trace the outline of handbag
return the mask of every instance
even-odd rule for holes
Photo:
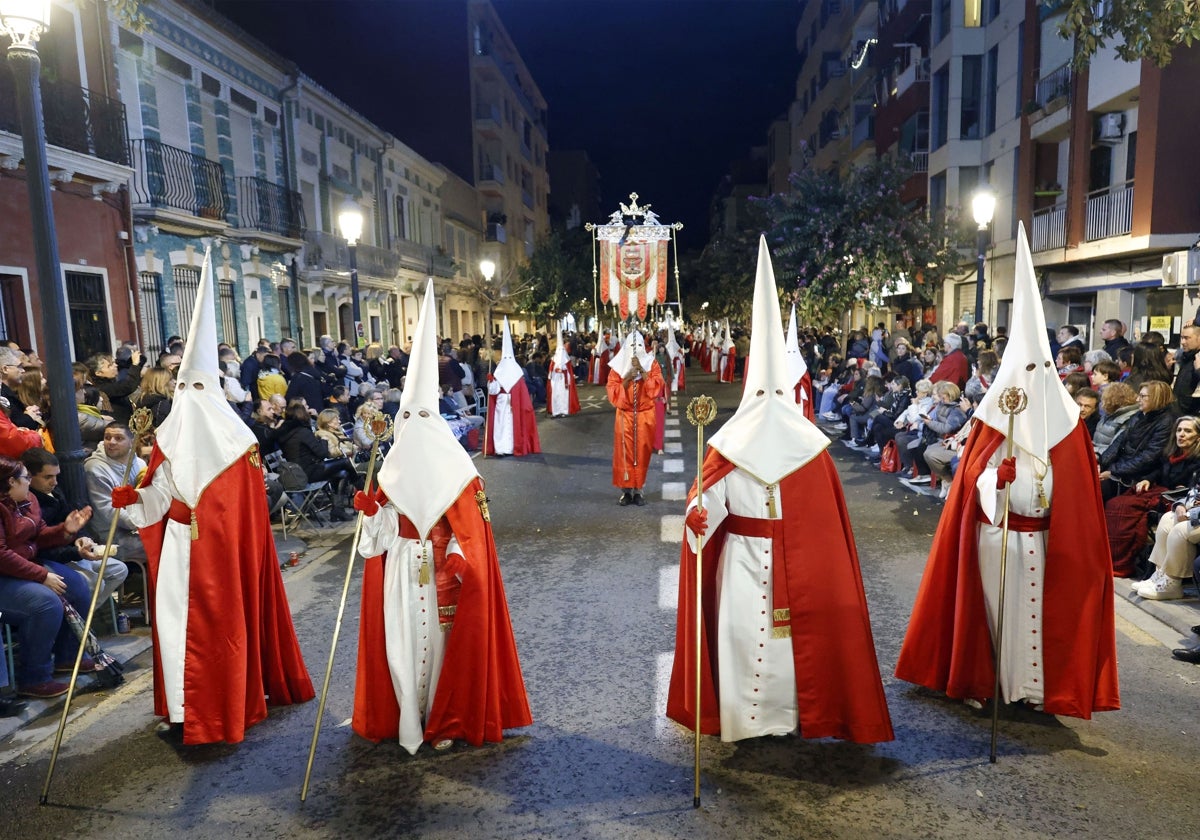
[[[124,682],[124,666],[103,651],[94,633],[89,632],[84,636],[85,621],[71,603],[60,596],[63,607],[64,620],[70,629],[80,641],[86,654],[90,656],[96,665],[95,671],[89,672],[94,679],[96,687],[104,689],[115,688]]]
[[[899,472],[901,467],[896,444],[894,440],[888,440],[881,452],[880,471],[887,473],[895,473]]]

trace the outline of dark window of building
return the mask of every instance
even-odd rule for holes
[[[164,347],[165,327],[163,320],[164,310],[162,296],[162,276],[153,272],[142,272],[138,274],[142,337],[142,349],[149,358],[155,358]]]
[[[940,225],[944,220],[946,207],[946,196],[947,182],[946,175],[944,171],[930,177],[929,183],[929,202],[930,218],[936,225]]]
[[[104,286],[105,282],[103,275],[83,272],[66,271],[65,275],[68,310],[76,361],[82,361],[92,354],[111,352],[112,344],[109,328],[108,309]]]
[[[987,54],[985,69],[985,89],[984,136],[992,134],[996,129],[998,83],[997,79],[998,65],[998,46],[994,46]]]
[[[945,36],[949,34],[951,26],[951,0],[934,0],[934,21],[933,44],[940,43]]]
[[[218,283],[218,293],[222,334],[222,340],[236,348],[239,347],[236,312],[236,296],[234,282],[221,279]]]
[[[32,346],[29,331],[29,322],[26,316],[26,305],[23,278],[18,275],[5,274],[0,276],[0,340],[9,341],[17,341],[23,348]]]
[[[172,275],[175,286],[177,312],[179,317],[179,333],[186,336],[189,332],[191,319],[200,283],[200,269],[187,266],[177,266],[172,268]]]
[[[944,146],[948,138],[949,98],[949,66],[943,66],[933,75],[931,89],[931,101],[933,120],[931,138],[931,150],[935,150]]]
[[[1089,164],[1089,192],[1105,189],[1111,186],[1113,147],[1106,145],[1095,145],[1091,148]]]
[[[128,50],[138,55],[142,55],[144,43],[141,37],[123,28],[119,29],[119,46],[121,49]]]
[[[221,85],[220,81],[202,72],[201,77],[201,88],[203,92],[215,96],[219,96],[221,92]]]
[[[274,126],[278,124],[278,116],[277,112],[269,108],[263,108],[263,118],[268,125]]]
[[[192,69],[190,65],[184,61],[165,51],[158,49],[156,52],[156,64],[165,70],[190,81],[192,78]]]
[[[1133,131],[1128,134],[1127,140],[1126,159],[1126,170],[1125,179],[1132,182],[1135,178],[1137,131]]]
[[[1000,6],[1000,0],[986,0],[984,5],[985,11],[985,23],[989,23],[994,20],[999,16]]]
[[[979,167],[971,166],[959,167],[959,211],[970,220],[973,196],[979,184],[980,172]]]
[[[962,88],[960,112],[960,139],[978,139],[980,135],[980,128],[982,89],[982,56],[962,56]]]

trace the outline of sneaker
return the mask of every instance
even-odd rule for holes
[[[846,423],[842,422],[834,422],[831,428],[840,431],[845,431],[848,427]]]
[[[0,696],[0,718],[18,716],[28,707],[26,702],[15,697],[7,696]]]
[[[919,475],[909,480],[909,483],[916,485],[929,485],[931,481],[930,475]]]
[[[1143,587],[1138,593],[1147,600],[1176,600],[1183,597],[1183,589],[1182,580],[1164,575],[1165,580],[1160,580],[1152,586]]]
[[[820,419],[822,419],[831,422],[837,422],[841,416],[836,413],[831,411],[830,412],[826,412],[819,415]]]
[[[1141,595],[1143,587],[1150,589],[1156,586],[1163,574],[1159,567],[1155,567],[1153,574],[1147,579],[1132,582],[1131,587],[1131,593],[1135,595]]]
[[[42,699],[49,699],[66,694],[69,689],[68,683],[54,680],[48,680],[41,683],[18,687],[17,695]]]
[[[877,444],[871,446],[868,451],[870,455],[875,456],[881,456],[881,452],[880,448]]]
[[[855,441],[848,439],[843,439],[842,442],[846,447],[852,450],[859,450],[863,448],[862,446]]]
[[[939,498],[943,500],[947,499],[949,494],[951,484],[948,482],[943,482],[939,492]]]

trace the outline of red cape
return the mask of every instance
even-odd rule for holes
[[[673,370],[677,371],[678,383],[677,392],[684,392],[686,389],[686,361],[682,358],[673,359]]]
[[[1114,624],[1113,587],[1103,507],[1097,480],[1097,464],[1088,433],[1082,423],[1050,451],[1055,480],[1045,558],[1043,633],[1046,712],[1088,719],[1093,712],[1119,709]],[[965,444],[931,551],[896,668],[896,677],[943,692],[952,698],[987,699],[994,691],[993,649],[979,568],[976,483],[992,454],[1006,439],[1000,432],[977,422]]]
[[[448,637],[436,693],[425,725],[425,740],[462,739],[475,746],[502,740],[503,730],[531,725],[532,720],[519,662],[490,523],[483,519],[474,495],[483,490],[482,480],[477,478],[462,492],[443,518],[459,541],[464,559],[452,570],[462,578],[453,626]],[[399,737],[399,710],[387,663],[383,603],[383,574],[386,554],[368,559],[363,580],[357,674],[352,726],[357,734],[374,741]]]
[[[646,377],[638,390],[636,425],[633,421],[632,383],[627,387],[618,371],[610,370],[606,391],[609,402],[615,407],[612,481],[614,486],[624,489],[644,487],[653,450],[656,427],[656,399],[666,388],[658,364],[651,364],[646,371]]]
[[[525,381],[522,377],[514,385],[513,389],[509,392],[513,421],[513,455],[517,457],[533,453],[540,453],[540,440],[536,424],[535,414]],[[495,448],[493,438],[495,399],[489,399],[484,451],[484,455],[495,455]]]
[[[572,367],[569,363],[562,369],[569,393],[568,410],[568,415],[577,413],[581,410],[578,398],[574,372]],[[546,385],[546,413],[551,413],[553,390],[553,380],[547,376]],[[556,363],[552,360],[548,370],[552,374],[558,370]]]
[[[195,512],[200,538],[192,541],[184,676],[185,712],[183,727],[184,744],[243,741],[245,729],[267,717],[267,705],[285,705],[313,699],[314,690],[296,638],[271,529],[256,446],[216,478],[203,493]],[[151,613],[157,621],[162,615],[154,604],[166,519],[140,530],[149,563]],[[157,625],[153,628],[154,708],[156,716],[167,716]],[[165,457],[155,445],[141,486],[147,486]]]
[[[719,382],[730,383],[734,382],[734,373],[736,365],[737,352],[735,346],[724,352],[726,356],[724,367],[719,369]]]
[[[784,478],[779,485],[780,498],[803,502],[788,509],[783,536],[801,735],[807,738],[833,737],[863,743],[888,741],[894,738],[879,671],[855,545],[838,474],[829,453],[825,452]],[[676,643],[667,707],[668,716],[691,730],[695,722],[695,591],[696,555],[685,538],[681,554]],[[703,599],[701,637],[701,733],[720,734],[720,724],[716,679],[718,670],[715,636],[717,624],[717,568],[726,533],[723,525],[706,536],[702,554]],[[735,468],[719,451],[709,448],[703,467],[704,485],[710,486]]]

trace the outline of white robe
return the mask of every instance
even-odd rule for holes
[[[773,597],[771,564],[774,547],[771,538],[751,537],[728,533],[718,561],[716,594],[718,599],[717,640],[721,741],[728,741],[791,733],[799,725],[792,638],[772,638]],[[734,469],[713,485],[704,489],[704,500],[708,515],[708,533],[714,533],[728,513],[763,519],[768,518],[766,487],[740,469]],[[777,519],[784,514],[778,487],[775,494]]]
[[[494,405],[492,417],[493,426],[492,430],[493,454],[510,455],[514,453],[514,432],[511,399],[511,395],[502,389],[498,382],[494,381],[489,383],[488,391]]]
[[[157,633],[165,699],[170,723],[182,723],[185,718],[184,671],[186,652],[190,582],[191,526],[166,518],[155,591],[154,623]],[[129,518],[139,528],[163,521],[167,514],[173,498],[180,497],[172,479],[170,462],[164,460],[155,471],[150,485],[139,489],[140,502],[124,509]]]
[[[1047,531],[1027,533],[1010,530],[1006,567],[1001,690],[1006,703],[1024,699],[1032,703],[1043,703],[1045,687],[1042,622],[1044,611],[1044,583]],[[1004,455],[1005,446],[1002,442],[977,481],[979,503],[984,513],[995,525],[980,524],[979,563],[991,635],[994,640],[999,606],[1000,555],[1002,540],[1003,490],[996,490],[997,467]],[[1035,460],[1024,450],[1016,448],[1016,480],[1012,486],[1010,509],[1013,513],[1036,518],[1048,518],[1050,510],[1041,508],[1035,477]],[[1047,471],[1041,482],[1048,500],[1053,497],[1053,470],[1046,461],[1037,465]]]
[[[383,601],[386,656],[400,715],[398,742],[411,754],[415,754],[424,739],[424,721],[430,710],[442,668],[447,631],[442,631],[438,612],[436,578],[433,573],[433,544],[427,541],[430,583],[421,586],[418,575],[424,556],[420,541],[399,536],[399,513],[388,503],[375,516],[365,517],[359,549],[364,558],[387,552],[383,581]],[[462,554],[458,541],[452,535],[446,554]]]
[[[550,411],[551,415],[556,417],[569,415],[570,397],[569,387],[565,371],[554,369],[549,374],[549,381],[551,389],[551,400]]]

